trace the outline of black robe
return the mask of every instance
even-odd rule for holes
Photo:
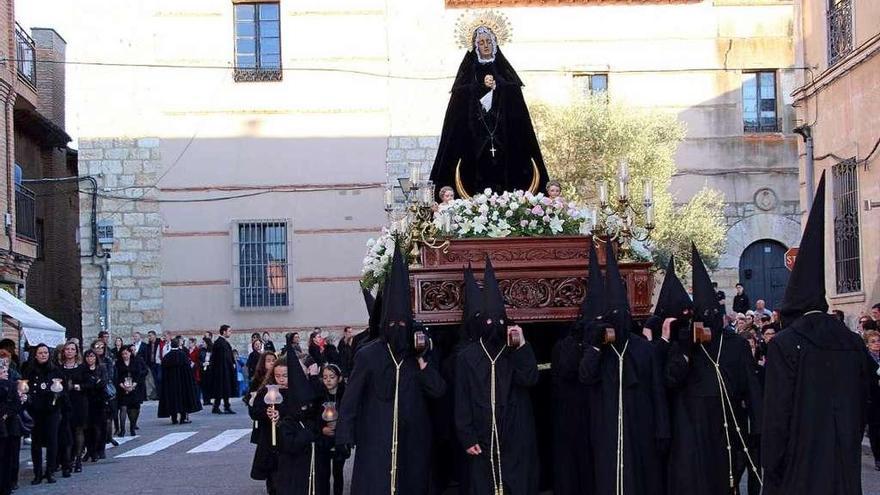
[[[213,399],[227,400],[231,397],[237,396],[238,384],[234,361],[232,353],[232,349],[226,338],[218,336],[213,343],[211,351],[210,362],[207,372],[209,379],[209,397]]]
[[[850,331],[838,319],[823,313],[802,316],[769,343],[765,379],[766,389],[761,450],[764,473],[764,495],[861,495],[861,444],[866,420],[865,410],[870,382],[879,378],[871,373],[872,361],[858,335]]]
[[[554,495],[589,495],[595,493],[593,488],[594,482],[592,445],[590,437],[590,408],[589,388],[579,381],[579,366],[583,353],[583,343],[572,334],[559,340],[554,346],[552,353],[553,413],[553,491]]]
[[[249,416],[254,422],[254,427],[251,438],[252,443],[256,444],[250,475],[253,480],[271,480],[272,475],[277,469],[277,456],[275,450],[271,443],[271,423],[266,414],[267,407],[264,401],[267,389],[262,386],[254,397],[253,404],[248,407]]]
[[[730,493],[730,473],[721,397],[714,366],[704,352],[697,345],[688,361],[676,342],[671,347],[666,367],[666,378],[671,406],[672,439],[669,457],[668,482],[668,493],[678,495],[718,495]],[[736,408],[734,412],[744,440],[748,442],[750,433],[757,433],[761,415],[761,390],[751,366],[752,355],[745,339],[713,331],[713,340],[704,347],[711,357],[719,362],[730,400]],[[733,418],[728,416],[728,432],[733,455],[733,475],[741,471],[740,463],[746,462],[742,454],[743,446],[735,428]]]
[[[523,347],[513,350],[506,348],[496,362],[496,419],[500,437],[502,478],[506,495],[537,495],[539,478],[535,425],[529,389],[537,384],[539,375],[535,356],[530,344],[526,343]],[[470,495],[493,494],[493,480],[490,459],[490,448],[492,427],[491,382],[491,365],[479,340],[467,346],[459,355],[456,379],[455,415],[456,427],[460,443],[467,448],[479,443],[483,454],[469,457],[469,471]]]
[[[430,177],[438,190],[444,186],[455,186],[455,174],[459,161],[462,184],[469,195],[481,194],[486,187],[498,192],[529,189],[537,169],[537,183],[534,192],[543,191],[548,177],[537,139],[521,89],[521,81],[499,49],[494,62],[481,64],[472,50],[465,54],[453,86],[443,125],[438,151]],[[478,101],[490,90],[484,86],[484,76],[492,73],[496,82],[492,105],[487,113]]]
[[[624,493],[628,495],[661,495],[665,493],[663,483],[665,466],[662,462],[659,446],[671,437],[663,371],[656,357],[656,348],[639,336],[630,335],[626,341],[626,350],[623,356],[623,479]],[[600,352],[588,345],[580,365],[580,380],[590,386],[591,429],[596,475],[596,494],[615,494],[617,467],[616,459],[618,435],[619,393],[619,358],[609,346],[603,346]]]
[[[395,380],[395,368],[385,340],[379,338],[361,347],[354,356],[354,366],[342,401],[336,435],[337,445],[354,445],[356,449],[351,484],[351,494],[356,495],[376,494],[383,495],[390,493],[391,450]],[[428,409],[428,398],[439,398],[445,392],[446,384],[432,362],[422,371],[414,357],[406,357],[400,369],[398,424],[397,494],[427,494],[430,480],[430,456],[432,445],[432,426]]]
[[[202,406],[196,395],[196,386],[191,368],[191,361],[187,353],[180,349],[173,349],[163,357],[161,365],[162,369],[160,393],[158,408],[158,418],[173,417],[178,414],[190,414],[201,410]]]

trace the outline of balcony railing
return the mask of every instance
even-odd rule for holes
[[[20,25],[16,24],[15,34],[16,38],[16,54],[17,70],[19,78],[34,88],[36,88],[36,59],[35,42]]]
[[[832,66],[852,51],[853,46],[852,9],[851,0],[836,0],[829,8],[827,13],[828,35],[828,65]]]
[[[20,185],[16,185],[15,196],[15,202],[16,236],[29,241],[36,242],[36,208],[35,193],[28,189]]]
[[[743,125],[745,133],[775,133],[782,132],[782,119],[778,118],[763,118],[758,121],[752,120],[745,120]]]

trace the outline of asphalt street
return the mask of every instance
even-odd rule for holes
[[[145,403],[142,410],[139,435],[133,438],[125,437],[121,446],[107,449],[107,459],[84,465],[83,472],[66,479],[57,474],[57,484],[30,486],[32,475],[29,446],[23,446],[21,473],[17,495],[57,494],[110,495],[138,495],[142,494],[189,495],[219,494],[258,495],[265,494],[263,482],[251,480],[249,474],[254,448],[249,442],[250,421],[240,401],[233,401],[233,408],[239,413],[235,415],[212,415],[209,408],[192,416],[192,424],[173,426],[168,419],[156,419],[156,402]],[[863,460],[862,480],[865,495],[880,495],[880,472],[874,470],[872,457],[866,451]]]

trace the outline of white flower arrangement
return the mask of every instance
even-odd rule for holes
[[[396,241],[392,231],[383,227],[381,235],[376,239],[369,239],[367,243],[367,252],[363,262],[361,285],[367,289],[371,289],[383,281],[386,277],[390,269],[391,259],[394,253],[394,249]]]

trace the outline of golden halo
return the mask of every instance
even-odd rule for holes
[[[506,43],[510,42],[512,37],[512,27],[508,19],[503,13],[493,10],[481,10],[477,11],[468,11],[459,15],[456,25],[456,40],[460,48],[465,48],[471,51],[474,49],[473,42],[473,34],[476,29],[481,26],[485,26],[492,31],[496,38],[499,46]]]

